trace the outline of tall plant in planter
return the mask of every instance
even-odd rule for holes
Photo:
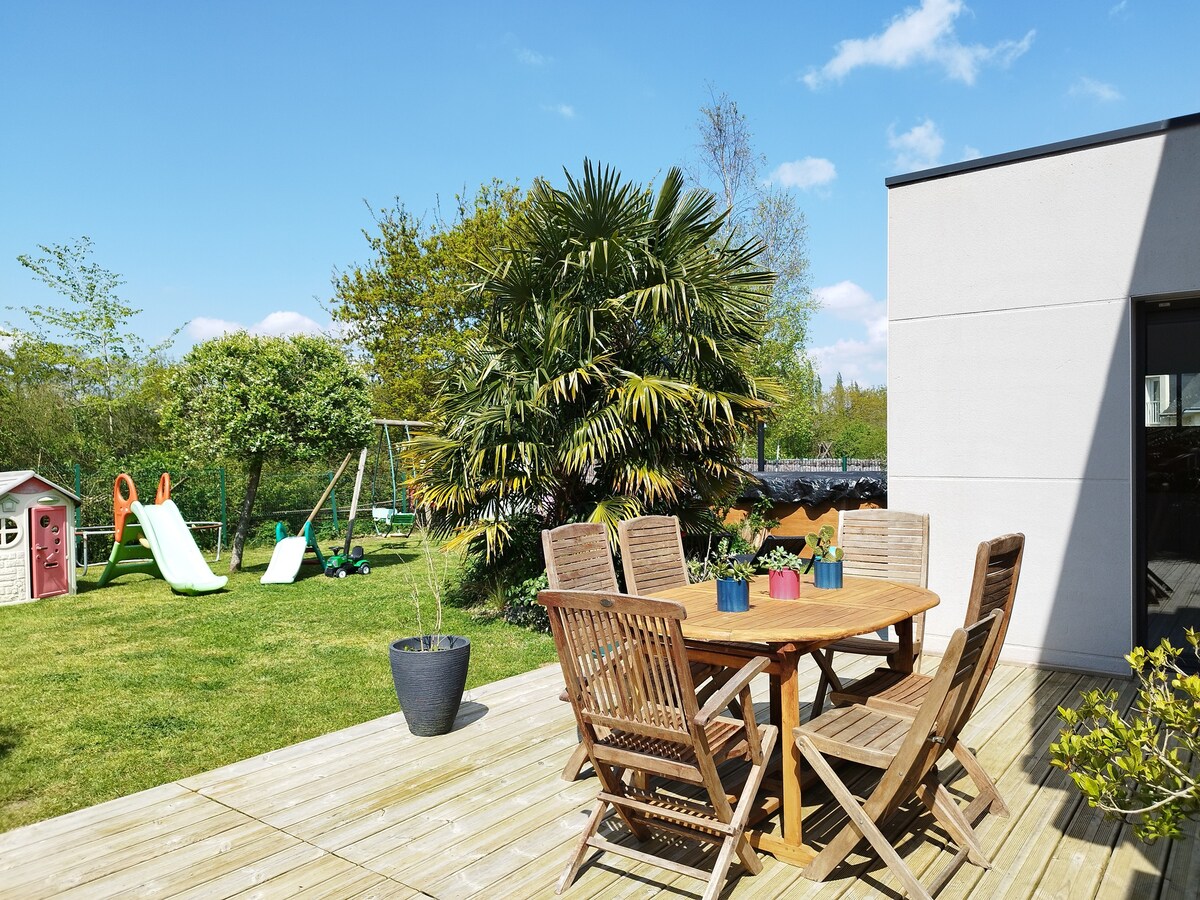
[[[434,616],[430,629],[426,630],[421,597],[421,585],[410,585],[411,597],[416,613],[418,635],[394,641],[388,650],[396,695],[411,733],[418,736],[433,736],[447,733],[452,729],[462,698],[467,676],[471,645],[467,637],[443,634],[442,629],[442,599],[449,567],[448,558],[444,556],[440,568],[435,561],[435,552],[427,528],[421,526],[416,533],[419,540],[425,586],[433,600]]]
[[[614,532],[618,521],[645,513],[674,514],[693,526],[746,478],[738,463],[738,442],[768,408],[777,388],[752,374],[752,355],[765,330],[764,313],[774,275],[756,264],[762,246],[722,236],[723,215],[709,192],[684,190],[681,172],[670,170],[657,193],[621,179],[620,173],[585,162],[581,178],[568,175],[563,190],[539,180],[530,191],[527,214],[515,225],[507,245],[493,250],[478,288],[489,312],[483,334],[445,383],[432,414],[437,426],[413,442],[421,500],[432,513],[435,531],[469,545],[495,573],[521,559],[522,536],[572,521],[604,522]],[[528,565],[508,579],[514,583],[537,573]]]

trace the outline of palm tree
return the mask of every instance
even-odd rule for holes
[[[775,385],[751,374],[752,353],[765,332],[764,312],[775,275],[756,266],[759,243],[735,244],[721,234],[723,218],[711,193],[684,190],[680,170],[671,169],[657,193],[622,180],[618,172],[585,162],[581,180],[568,176],[564,191],[538,180],[531,191],[528,212],[508,246],[493,249],[478,286],[489,314],[482,338],[469,348],[465,361],[444,383],[434,409],[438,430],[414,442],[414,457],[420,460],[419,492],[438,530],[500,562],[516,544],[533,541],[537,529],[575,521],[599,521],[614,530],[620,520],[648,512],[674,513],[693,523],[746,478],[735,457],[738,441],[770,405]]]

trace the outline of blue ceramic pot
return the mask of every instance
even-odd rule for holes
[[[814,580],[814,586],[819,589],[841,589],[843,584],[842,560],[834,562],[817,561],[813,564]]]
[[[719,612],[744,612],[749,610],[749,582],[743,580],[717,579],[717,606]]]

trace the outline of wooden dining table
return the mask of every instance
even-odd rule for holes
[[[841,590],[816,590],[810,574],[801,578],[799,599],[772,599],[768,591],[768,575],[753,578],[750,587],[750,610],[738,613],[717,611],[715,582],[709,581],[669,589],[648,595],[677,602],[685,606],[688,615],[681,623],[690,661],[737,667],[756,655],[769,658],[771,721],[780,727],[781,767],[779,797],[763,796],[760,813],[765,816],[780,810],[781,827],[778,834],[757,829],[747,832],[752,845],[784,861],[803,867],[816,855],[802,840],[800,756],[792,732],[801,723],[798,668],[801,657],[838,640],[894,626],[899,640],[898,665],[912,671],[913,616],[938,604],[937,594],[913,584],[845,576]]]

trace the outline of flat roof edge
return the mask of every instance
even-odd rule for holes
[[[1046,157],[1084,149],[1122,142],[1185,127],[1200,125],[1200,112],[1144,124],[1004,153],[889,177],[885,179],[885,187],[891,188],[1041,157]]]

